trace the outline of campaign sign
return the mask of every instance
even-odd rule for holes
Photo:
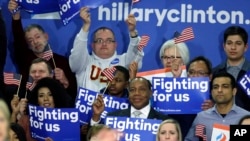
[[[90,122],[93,111],[92,110],[92,105],[95,100],[96,99],[98,94],[100,94],[100,93],[83,88],[79,88],[78,97],[77,95],[75,106],[79,111],[80,119],[80,123],[83,124],[87,124]],[[129,106],[129,102],[127,98],[120,98],[111,96],[104,94],[103,100],[104,100],[105,107],[104,111],[101,116],[101,118],[105,118],[108,112],[110,112],[122,109],[127,109]]]
[[[139,72],[135,75],[142,77],[143,77],[151,81],[152,81],[152,78],[155,77],[173,77],[173,75],[171,71],[171,68],[162,68],[164,69],[159,69],[147,71]],[[187,75],[186,66],[183,66],[181,67],[182,69],[181,77],[186,77]]]
[[[56,12],[59,11],[59,7],[58,2],[57,0],[17,0],[17,1],[21,7],[23,9],[31,13],[36,14],[52,12]],[[69,1],[71,0],[67,0]]]
[[[250,125],[230,125],[230,141],[248,141],[250,138]]]
[[[59,13],[61,17],[61,19],[64,25],[68,24],[77,14],[78,16],[79,11],[80,13],[81,4],[80,0],[67,1],[63,0],[58,0],[59,8],[60,6],[60,11]]]
[[[80,126],[79,121],[79,117],[77,109],[73,108],[46,108],[38,106],[30,105],[29,106],[29,113],[30,119],[29,117],[31,133],[32,137],[38,141],[43,141],[46,139],[45,138],[49,137],[54,140],[66,141],[70,140],[71,141],[79,141],[80,139],[80,130],[79,132]],[[69,129],[71,130],[69,133]]]
[[[207,99],[209,99],[209,79],[208,77],[186,78],[177,78],[157,77],[153,77],[152,82],[153,89],[153,93],[152,97],[153,99],[152,106],[157,110],[163,113],[168,114],[195,114],[201,111],[201,106],[203,102]]]
[[[250,98],[250,71],[248,71],[238,82],[238,83]]]
[[[107,125],[115,129],[119,129],[117,130],[120,131],[124,134],[121,140],[119,141],[152,141],[156,139],[156,137],[157,131],[159,126],[162,121],[161,120],[149,119],[136,118],[122,117],[115,117],[107,116],[105,120],[105,125]]]
[[[230,130],[228,125],[218,124],[216,122],[213,126],[212,137],[211,136],[211,141],[230,141],[228,140],[232,141],[230,139],[229,133],[229,129]]]

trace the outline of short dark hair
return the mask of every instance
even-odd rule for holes
[[[32,61],[30,67],[31,69],[32,64],[35,64],[44,62],[46,65],[50,74],[52,74],[53,71],[51,66],[49,62],[46,60],[42,58],[37,58],[33,60]],[[29,70],[30,70],[30,69],[29,68]]]
[[[209,59],[208,59],[203,56],[198,56],[196,57],[189,62],[187,66],[188,71],[190,66],[190,65],[195,62],[199,61],[203,61],[205,64],[208,70],[208,74],[212,74],[212,65]]]
[[[226,72],[222,72],[214,74],[210,82],[210,93],[212,91],[212,87],[213,85],[214,79],[218,78],[223,77],[229,78],[231,80],[230,85],[231,83],[232,88],[236,88],[237,86],[237,84],[235,78],[230,74]]]
[[[242,124],[244,120],[249,119],[250,119],[250,115],[246,115],[244,116],[240,119],[238,124],[241,125]]]
[[[146,80],[146,82],[148,86],[149,90],[152,90],[152,86],[151,82],[147,79],[143,77],[137,77],[133,78],[130,82],[130,83],[136,80],[137,79],[143,79],[145,82]],[[129,86],[130,88],[130,85]]]
[[[11,123],[10,125],[10,129],[14,131],[17,136],[18,140],[21,141],[27,141],[25,134],[26,136],[25,131],[23,128],[23,127],[16,123]]]
[[[113,33],[114,39],[115,41],[115,35],[112,29],[108,27],[103,26],[98,28],[92,33],[92,42],[94,42],[95,41],[96,33],[101,30],[104,30],[102,31],[107,30],[111,31],[112,35]]]
[[[34,105],[38,105],[38,90],[43,87],[45,87],[49,89],[50,90],[54,100],[55,108],[65,108],[70,107],[70,103],[71,99],[67,92],[60,82],[59,81],[49,77],[45,77],[37,81],[37,83],[33,90],[31,92],[30,96],[29,103]]]
[[[41,25],[37,24],[31,24],[27,26],[24,31],[26,32],[24,33],[28,32],[33,29],[36,28],[40,31],[43,31],[41,32],[45,33],[45,31],[43,27]]]
[[[129,81],[129,76],[130,78],[129,73],[128,69],[122,66],[118,66],[120,65],[116,66],[115,65],[116,70],[122,72],[126,81]]]
[[[227,28],[224,32],[224,43],[226,43],[226,41],[228,37],[228,36],[233,35],[239,35],[242,39],[245,45],[246,44],[248,43],[248,34],[245,29],[239,26],[231,26]]]

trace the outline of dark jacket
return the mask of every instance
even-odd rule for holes
[[[236,105],[238,105],[240,107],[244,108],[246,110],[250,111],[250,98],[241,87],[237,83],[237,92],[235,96],[235,101]],[[237,82],[244,76],[247,71],[250,71],[250,63],[245,57],[245,61],[237,77]],[[217,66],[213,69],[213,75],[221,72],[227,72],[227,63],[226,61],[222,63]]]

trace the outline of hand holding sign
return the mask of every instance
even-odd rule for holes
[[[126,18],[126,22],[128,26],[129,31],[131,32],[135,32],[136,26],[136,20],[134,15],[133,14],[129,14],[127,20]],[[137,34],[136,32],[135,34]]]
[[[93,114],[92,119],[95,121],[99,121],[102,113],[103,112],[105,107],[103,97],[104,96],[99,94],[94,102],[92,106],[93,110]]]

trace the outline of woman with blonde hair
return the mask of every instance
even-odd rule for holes
[[[157,132],[156,141],[182,141],[182,135],[180,126],[178,122],[174,119],[169,119],[162,121],[162,122],[159,127]]]
[[[0,100],[0,141],[6,141],[8,139],[10,124],[10,112],[8,107],[5,101],[1,99]]]

